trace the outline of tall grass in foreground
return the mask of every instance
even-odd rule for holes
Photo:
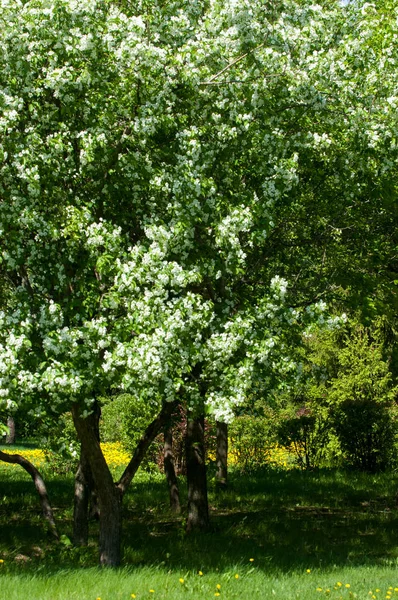
[[[283,573],[276,575],[257,568],[249,569],[242,565],[235,565],[229,569],[218,572],[214,569],[201,575],[197,572],[174,571],[163,567],[140,567],[132,571],[128,567],[114,571],[100,571],[95,568],[80,570],[67,570],[47,574],[45,569],[35,574],[26,572],[10,575],[3,573],[0,577],[0,600],[99,600],[157,600],[200,600],[216,598],[230,600],[260,600],[276,598],[287,600],[318,600],[326,598],[340,600],[356,598],[360,600],[371,599],[398,598],[398,574],[395,567],[365,567],[318,570],[308,573]]]

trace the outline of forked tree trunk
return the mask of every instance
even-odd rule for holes
[[[176,408],[179,402],[168,402],[164,404],[160,412],[148,426],[139,441],[134,452],[133,456],[117,484],[117,486],[123,495],[131,482],[141,463],[149,446],[164,426],[166,422],[170,419],[172,413]]]
[[[228,425],[225,423],[217,421],[216,426],[216,465],[217,469],[216,474],[216,482],[218,486],[224,488],[227,486],[228,467]]]
[[[188,414],[187,419],[186,442],[187,478],[188,492],[188,499],[187,532],[205,530],[209,524],[207,485],[205,458],[204,429],[204,416],[194,417]]]
[[[179,514],[181,510],[177,476],[175,470],[173,450],[173,437],[171,424],[170,423],[165,427],[164,434],[164,469],[169,490],[170,506],[172,512]]]
[[[95,413],[85,418],[81,417],[79,405],[75,404],[72,408],[72,414],[76,430],[89,464],[98,498],[99,510],[100,534],[99,540],[100,562],[101,566],[118,566],[121,561],[122,500],[123,496],[141,463],[147,449],[175,408],[176,403],[166,403],[159,414],[149,426],[139,442],[132,458],[117,484],[115,484],[101,449],[95,427]]]
[[[49,499],[44,481],[38,469],[29,461],[20,455],[16,454],[10,454],[0,451],[0,460],[10,464],[18,464],[27,471],[32,478],[37,492],[39,496],[44,517],[47,520],[51,534],[58,540],[59,538],[51,505]]]
[[[92,473],[95,487],[97,491],[100,512],[99,561],[101,566],[110,566],[115,567],[120,565],[121,559],[122,498],[120,490],[116,487],[97,438],[95,427],[96,415],[92,414],[85,418],[81,416],[78,405],[73,405],[72,413],[76,429]]]
[[[7,426],[9,430],[7,434],[6,433],[6,438],[5,440],[6,444],[15,444],[16,436],[15,420],[12,416],[8,416],[7,419]]]

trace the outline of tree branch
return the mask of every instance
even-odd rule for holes
[[[148,448],[156,436],[162,429],[178,404],[178,400],[173,402],[166,402],[160,412],[147,428],[138,443],[131,459],[124,472],[116,484],[123,496],[138,469],[143,459]]]
[[[50,504],[49,499],[44,481],[39,471],[32,463],[22,456],[18,454],[10,454],[0,451],[0,460],[10,464],[18,464],[27,471],[32,478],[40,499],[44,518],[47,520],[51,533],[56,540],[59,540],[59,536],[57,530],[53,513],[52,508]]]

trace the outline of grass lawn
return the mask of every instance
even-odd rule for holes
[[[369,475],[335,471],[302,472],[294,470],[265,472],[250,476],[232,472],[229,491],[217,492],[210,482],[211,531],[206,534],[185,537],[183,519],[172,516],[169,511],[166,485],[161,476],[139,474],[125,498],[124,507],[124,567],[114,571],[97,569],[97,523],[92,524],[92,537],[88,548],[77,549],[68,544],[72,523],[73,477],[57,476],[43,469],[61,534],[65,536],[63,544],[54,544],[48,536],[32,482],[21,468],[0,464],[0,561],[0,600],[127,600],[131,599],[198,600],[215,598],[256,600],[270,598],[293,599],[398,598],[398,528],[396,498],[397,474]],[[181,481],[182,501],[185,502],[183,481]]]

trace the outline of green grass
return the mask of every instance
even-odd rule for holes
[[[55,545],[48,536],[32,482],[22,469],[5,467],[0,464],[0,559],[0,600],[73,600],[104,600],[131,599],[131,593],[138,599],[150,598],[200,600],[207,598],[246,599],[274,598],[311,600],[317,598],[386,598],[389,587],[398,588],[398,516],[396,502],[397,476],[393,474],[369,475],[328,470],[308,473],[297,471],[258,473],[251,476],[231,473],[230,489],[220,493],[210,483],[211,529],[207,534],[185,537],[183,517],[175,518],[168,510],[167,488],[161,476],[138,476],[124,500],[124,567],[115,571],[97,569],[97,523],[92,524],[89,548],[78,549],[63,544]],[[71,536],[72,522],[73,478],[45,474],[61,534]],[[398,599],[398,593],[392,590],[391,597]],[[182,503],[186,500],[182,484]]]

